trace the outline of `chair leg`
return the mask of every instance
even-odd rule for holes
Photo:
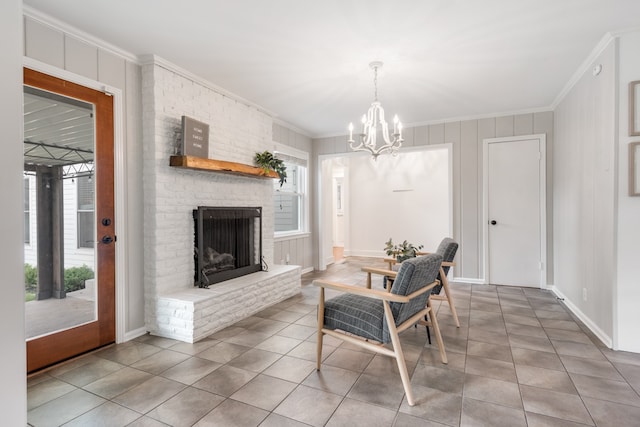
[[[324,324],[324,288],[320,288],[320,297],[318,307],[318,318],[317,341],[317,370],[319,371],[321,366],[322,356],[323,337],[324,333],[322,331]]]
[[[415,404],[409,376],[407,370],[406,364],[400,342],[399,336],[395,324],[391,309],[387,301],[384,301],[383,304],[388,327],[391,338],[393,349],[403,385],[407,399],[408,406],[414,406]]]
[[[431,303],[429,300],[428,305],[430,309],[431,317],[431,323],[433,327],[440,353],[442,362],[444,364],[448,364],[448,361],[444,345],[435,313],[431,305]]]
[[[429,315],[425,315],[425,321],[427,324],[425,325],[428,341],[429,344],[431,344],[431,339],[429,327],[428,321],[429,323],[428,316]]]
[[[450,291],[449,287],[448,280],[442,268],[440,270],[440,275],[446,298],[455,321],[457,327],[459,328],[460,324],[456,309]]]

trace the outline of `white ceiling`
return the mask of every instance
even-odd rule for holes
[[[24,0],[25,4],[135,55],[155,54],[207,80],[263,107],[312,136],[345,134],[348,121],[357,122],[373,99],[373,74],[367,65],[375,59],[385,63],[378,80],[379,98],[388,115],[397,113],[406,125],[455,118],[534,110],[549,107],[605,34],[637,27],[640,14],[640,0],[634,0],[278,0]]]

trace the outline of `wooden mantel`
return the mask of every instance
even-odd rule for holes
[[[202,158],[191,156],[170,156],[170,166],[189,169],[224,173],[261,178],[278,178],[278,174],[274,171],[270,171],[265,174],[264,169],[257,167],[234,162]]]

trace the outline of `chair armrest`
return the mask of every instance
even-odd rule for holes
[[[383,291],[365,288],[357,286],[322,280],[314,280],[311,285],[315,286],[335,290],[343,292],[365,296],[372,298],[396,302],[405,302],[406,297],[393,294]]]
[[[456,264],[455,262],[449,262],[443,261],[441,265],[444,266],[452,267],[457,265]]]
[[[360,295],[376,299],[393,302],[405,303],[418,296],[426,292],[428,292],[440,282],[437,280],[409,295],[405,296],[398,295],[384,291],[365,288],[358,286],[350,285],[323,280],[314,280],[311,285],[315,286],[335,290],[348,293]]]
[[[371,267],[362,267],[362,271],[364,272],[377,274],[390,277],[393,279],[397,276],[398,272],[396,271],[386,269]]]

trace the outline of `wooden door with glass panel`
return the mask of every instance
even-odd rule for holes
[[[115,282],[114,167],[113,97],[107,94],[29,69],[24,69],[24,128],[25,288],[27,352],[27,371],[32,372],[115,341]]]

